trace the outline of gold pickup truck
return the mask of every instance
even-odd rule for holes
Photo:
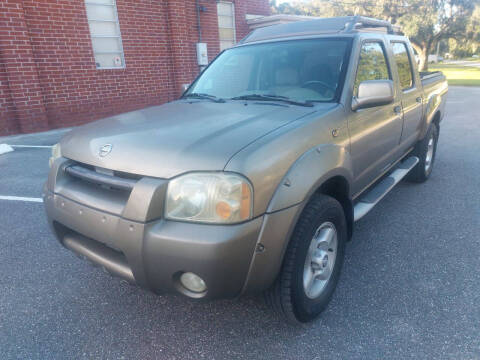
[[[233,298],[247,293],[264,292],[269,303],[290,322],[306,322],[315,318],[327,305],[338,282],[347,240],[352,239],[354,222],[364,216],[403,178],[416,182],[426,181],[432,172],[447,90],[447,82],[441,72],[420,74],[417,70],[412,49],[407,38],[398,34],[388,22],[362,17],[344,17],[283,24],[255,30],[236,46],[221,53],[198,77],[178,101],[114,116],[79,127],[67,134],[53,150],[50,175],[44,189],[44,201],[49,222],[60,243],[68,249],[126,280],[159,293],[172,292],[196,299]]]

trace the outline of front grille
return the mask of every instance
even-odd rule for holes
[[[141,177],[136,175],[117,171],[113,171],[112,175],[97,171],[94,166],[78,163],[67,165],[64,170],[66,174],[77,179],[111,189],[126,191],[130,192]]]

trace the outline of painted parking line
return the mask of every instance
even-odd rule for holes
[[[0,155],[3,154],[8,153],[14,151],[14,149],[10,146],[6,144],[0,144]]]
[[[0,200],[15,201],[32,202],[43,203],[43,199],[42,198],[26,197],[8,196],[4,196],[0,195]]]
[[[16,148],[43,148],[50,149],[54,146],[38,145],[10,145],[11,147]]]
[[[29,149],[29,148],[36,149],[52,149],[53,147],[54,146],[42,145],[11,145],[3,143],[1,144],[0,145],[0,155],[14,151],[14,149],[26,148]]]

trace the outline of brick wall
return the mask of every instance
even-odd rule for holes
[[[125,69],[98,70],[95,65],[85,10],[84,0],[1,0],[0,5],[0,135],[22,132],[30,132],[80,124],[107,116],[172,100],[180,94],[182,84],[189,83],[197,74],[195,44],[198,40],[195,0],[117,0],[117,6],[126,64]],[[202,40],[208,44],[209,58],[213,58],[219,50],[216,0],[199,0],[207,11],[201,12]],[[237,39],[241,39],[248,31],[245,14],[269,14],[268,0],[235,0]]]
[[[247,22],[245,20],[245,14],[258,15],[270,15],[270,8],[269,1],[247,0],[240,1],[236,0],[235,3],[236,25],[237,36],[237,40],[240,40],[250,32]]]
[[[17,123],[14,110],[15,110],[11,96],[10,91],[7,75],[4,63],[0,57],[0,133],[7,134],[11,134],[18,133],[19,131],[18,123]]]
[[[39,81],[36,63],[30,42],[30,38],[23,5],[21,0],[3,0],[0,4],[0,45],[2,62],[5,73],[5,81],[9,89],[9,97],[13,107],[13,112],[15,116],[16,124],[21,131],[28,132],[46,130],[48,125],[45,106]],[[8,111],[8,109],[2,109],[0,115],[3,119],[3,113]]]

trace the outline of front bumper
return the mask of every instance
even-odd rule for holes
[[[55,162],[44,190],[44,202],[49,222],[59,241],[67,248],[101,266],[113,274],[158,293],[177,292],[195,298],[233,298],[245,292],[259,291],[269,286],[278,272],[280,266],[290,222],[295,218],[293,208],[273,214],[265,215],[244,223],[233,225],[213,225],[176,222],[162,219],[166,180],[147,178],[140,178],[130,193],[117,192],[70,177],[64,170],[71,162],[65,159],[60,159]],[[192,272],[200,276],[207,284],[207,291],[201,295],[190,292],[180,284],[179,277],[183,272]]]

